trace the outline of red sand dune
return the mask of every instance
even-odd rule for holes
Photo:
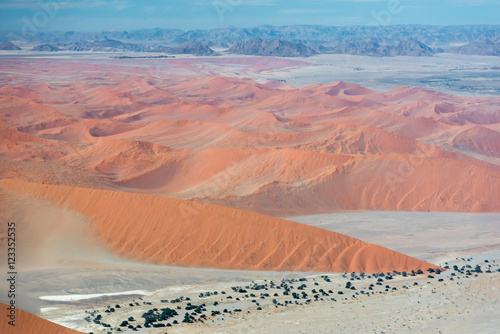
[[[390,103],[401,103],[419,101],[424,101],[428,103],[445,101],[447,99],[455,99],[457,98],[451,95],[416,87],[400,87],[381,93],[377,93],[371,98],[385,104]]]
[[[366,95],[371,94],[375,92],[366,88],[354,84],[338,81],[333,83],[321,86],[316,89],[322,91],[328,95],[337,96]]]
[[[35,197],[79,212],[90,218],[102,242],[110,249],[116,253],[143,261],[173,265],[235,269],[333,272],[377,272],[418,270],[436,266],[381,247],[333,232],[269,216],[219,206],[167,198],[113,191],[44,185],[10,180],[0,180],[0,186],[4,189]]]
[[[0,302],[0,333],[5,334],[74,334],[83,333],[78,331],[67,328],[46,320],[19,309],[16,309],[16,317],[15,326],[8,325],[9,317],[8,319],[9,312],[7,309],[8,305]]]
[[[474,126],[460,133],[451,140],[452,147],[463,150],[469,150],[475,153],[486,156],[500,158],[500,133],[481,126]]]
[[[41,96],[23,87],[19,87],[17,88],[9,86],[5,86],[0,88],[0,96],[14,96],[27,99],[32,100],[35,102],[45,102],[45,99]]]
[[[500,98],[459,97],[423,89],[403,87],[380,93],[349,83],[314,84],[299,89],[275,81],[263,84],[250,80],[206,74],[221,73],[224,65],[241,66],[242,72],[275,67],[299,66],[300,62],[273,59],[221,58],[200,63],[194,59],[130,60],[90,62],[86,61],[38,59],[30,62],[5,60],[0,66],[0,71],[20,73],[18,77],[8,81],[8,86],[0,87],[0,176],[35,182],[94,188],[113,189],[185,199],[191,199],[281,216],[362,209],[479,212],[499,212],[500,174],[499,158]],[[44,71],[52,73],[49,80]]]
[[[50,119],[63,117],[65,116],[55,110],[51,107],[40,103],[37,103],[29,99],[12,96],[5,97],[0,97],[0,117],[9,119],[10,120],[15,120],[15,125],[24,125],[31,124],[40,120],[41,119]]]
[[[409,158],[393,155],[374,157],[370,159],[354,158],[343,164],[338,164],[327,173],[321,175],[313,182],[303,182],[296,186],[291,186],[285,182],[273,181],[246,196],[228,196],[220,198],[204,198],[205,201],[279,216],[302,215],[313,213],[324,213],[348,210],[421,211],[475,212],[499,212],[500,182],[498,172],[446,158],[429,159],[413,157]]]

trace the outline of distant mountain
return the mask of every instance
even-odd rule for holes
[[[207,46],[206,45],[198,44],[187,44],[172,48],[171,48],[165,52],[175,54],[190,54],[198,56],[214,56],[219,54],[217,53]]]
[[[0,42],[0,50],[21,50],[21,48],[14,44],[10,42]]]
[[[494,43],[490,40],[487,39],[482,41],[470,43],[462,46],[448,49],[449,52],[460,54],[469,55],[473,55],[496,56],[500,56],[500,42]]]
[[[391,52],[390,47],[383,42],[377,39],[373,39],[365,40],[351,38],[343,41],[333,46],[319,46],[318,51],[322,53],[341,54],[359,55],[368,56],[384,57],[391,56]]]
[[[125,43],[120,41],[107,39],[107,40],[95,41],[91,42],[90,41],[78,43],[73,43],[60,46],[61,49],[72,51],[83,51],[106,52],[151,52],[173,54],[192,54],[198,56],[213,56],[218,54],[208,47],[200,44],[189,44],[173,47],[168,47],[163,45],[153,44],[145,44]]]
[[[392,55],[397,56],[431,56],[435,54],[434,50],[425,44],[419,41],[415,40],[403,40],[394,47],[392,51]]]
[[[32,35],[28,35],[13,31],[0,31],[0,41],[20,41],[38,44],[50,44],[66,50],[71,49],[83,51],[129,51],[162,52],[181,46],[178,52],[185,52],[181,49],[191,45],[201,45],[208,48],[217,47],[235,50],[238,44],[239,52],[247,52],[240,44],[258,38],[264,41],[279,41],[299,44],[318,52],[380,56],[408,55],[429,56],[453,45],[481,43],[500,43],[500,25],[431,26],[427,25],[359,26],[341,26],[301,25],[277,26],[264,25],[250,28],[237,28],[232,26],[215,29],[182,31],[178,29],[147,29],[127,31],[83,32],[42,32]],[[449,52],[484,54],[491,54],[491,52],[475,50],[457,49]],[[193,53],[204,53],[198,46],[199,50],[194,49]],[[314,52],[308,50],[305,54]]]
[[[367,40],[363,40],[352,38],[331,47],[320,46],[318,49],[320,53],[346,54],[381,57],[398,56],[431,56],[435,54],[434,50],[425,44],[415,40],[403,40],[394,45],[388,44],[388,41],[379,39],[372,38]]]
[[[36,51],[53,52],[59,51],[61,50],[57,47],[49,44],[40,44],[42,45],[38,45],[32,48],[31,51]]]
[[[87,42],[75,43],[66,47],[67,50],[74,51],[89,51],[108,52],[112,52],[133,51],[138,52],[145,51],[145,47],[140,45],[129,43],[124,43],[120,41],[107,39],[109,40],[104,40],[92,42]]]
[[[112,40],[117,40],[125,42],[156,42],[171,46],[192,43],[223,47],[239,43],[256,38],[267,40],[280,39],[304,44],[306,41],[312,45],[334,46],[350,38],[365,39],[373,38],[384,39],[395,45],[402,40],[417,40],[432,47],[444,47],[458,43],[468,43],[479,42],[487,39],[495,43],[500,42],[500,25],[473,25],[451,26],[409,25],[375,26],[338,26],[300,25],[278,26],[265,25],[249,28],[238,28],[230,26],[216,29],[183,31],[178,29],[147,29],[127,31],[81,32],[42,32],[32,35],[28,35],[12,31],[0,31],[0,40],[16,40],[14,36],[23,41],[54,44],[59,43],[79,43],[87,41]]]
[[[289,57],[309,57],[317,54],[317,52],[310,47],[303,44],[280,40],[263,40],[260,38],[254,38],[254,39],[234,45],[226,51],[227,53],[247,55],[266,56]]]

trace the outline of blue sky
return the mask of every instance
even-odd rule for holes
[[[409,24],[455,25],[460,24],[500,24],[500,0],[304,0],[185,0],[181,1],[165,0],[0,0],[0,29],[20,30],[28,24],[34,24],[39,31],[67,30],[76,31],[127,30],[146,28],[211,29],[225,26],[248,27],[266,24],[273,25],[305,24],[340,25]]]

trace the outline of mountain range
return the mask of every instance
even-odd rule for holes
[[[473,55],[496,56],[500,56],[500,41],[493,43],[491,40],[487,39],[485,40],[471,43],[458,47],[451,48],[449,51],[453,53],[468,55]]]
[[[42,32],[29,36],[11,31],[0,31],[0,40],[9,41],[19,41],[43,44],[46,51],[54,51],[58,49],[74,51],[139,52],[157,52],[175,54],[192,54],[202,56],[218,55],[212,48],[223,49],[225,53],[251,55],[289,57],[297,56],[306,57],[321,53],[346,54],[383,57],[392,56],[430,56],[442,52],[465,54],[499,56],[500,25],[429,26],[417,25],[402,25],[373,27],[361,26],[338,27],[313,25],[267,26],[248,28],[225,27],[217,29],[184,31],[177,29],[148,29],[128,31],[94,32]],[[0,50],[16,46],[9,42],[0,43]]]
[[[18,46],[10,42],[0,42],[0,50],[22,50]]]
[[[251,40],[235,44],[226,51],[229,53],[235,54],[250,55],[269,56],[292,57],[309,57],[318,53],[310,47],[299,43],[297,43],[275,39],[276,40],[263,40],[260,38],[256,38]]]
[[[313,45],[320,45],[331,46],[353,37],[360,39],[383,38],[394,44],[402,40],[414,39],[433,47],[445,47],[454,44],[464,44],[481,41],[488,39],[495,43],[500,41],[500,25],[471,25],[449,26],[414,25],[368,26],[333,26],[311,25],[300,25],[278,26],[265,25],[249,28],[237,28],[232,26],[215,29],[183,31],[179,29],[147,29],[127,31],[81,32],[39,32],[32,35],[28,35],[13,31],[0,31],[0,40],[19,40],[44,43],[71,43],[111,39],[132,42],[159,42],[169,45],[179,45],[187,42],[205,44],[209,47],[213,46],[226,48],[234,44],[255,38],[267,40],[279,39]]]

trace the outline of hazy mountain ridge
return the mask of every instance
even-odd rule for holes
[[[57,47],[49,44],[41,44],[32,48],[31,51],[37,51],[50,52],[54,52],[59,51],[61,50]]]
[[[21,48],[14,44],[10,42],[0,42],[0,50],[21,50]]]
[[[331,26],[307,25],[272,26],[265,25],[249,28],[226,27],[217,29],[184,31],[177,29],[147,29],[127,31],[89,32],[48,32],[29,35],[8,31],[0,31],[0,40],[18,40],[46,43],[70,43],[111,39],[125,41],[160,41],[167,44],[181,44],[191,41],[196,41],[223,47],[255,38],[259,38],[267,40],[278,39],[299,42],[307,41],[314,44],[337,44],[348,38],[356,37],[360,39],[377,38],[382,38],[393,42],[412,39],[431,46],[443,46],[459,43],[465,44],[489,39],[495,43],[500,41],[500,25],[431,26],[425,25],[400,25],[375,27],[371,26]]]
[[[90,42],[89,41],[83,42],[64,44],[56,44],[57,46],[50,44],[42,44],[34,47],[31,51],[60,51],[64,50],[69,51],[80,51],[103,52],[154,52],[172,54],[191,54],[199,56],[212,56],[218,54],[205,45],[187,43],[176,47],[168,47],[163,45],[153,44],[146,44],[126,43],[116,40],[107,39],[98,41]]]
[[[403,40],[394,45],[390,44],[386,41],[374,38],[367,40],[350,39],[336,45],[328,47],[322,46],[318,47],[321,53],[343,54],[359,55],[383,57],[394,56],[433,56],[437,51],[422,42],[415,40]]]
[[[318,54],[317,52],[308,46],[301,44],[277,39],[275,40],[263,40],[259,38],[256,38],[251,40],[236,44],[227,50],[228,53],[248,55],[270,56],[291,57],[307,57]]]
[[[186,43],[188,44],[184,44],[177,47],[171,48],[166,50],[167,53],[176,54],[190,54],[198,56],[212,56],[219,55],[209,47],[205,45],[199,44],[192,44]]]
[[[226,49],[226,53],[266,56],[292,57],[297,56],[307,57],[319,53],[347,54],[383,57],[392,56],[430,56],[440,52],[482,55],[498,55],[498,45],[500,41],[500,25],[429,26],[417,25],[405,25],[373,27],[369,26],[350,26],[344,27],[308,25],[273,26],[266,25],[250,28],[225,27],[217,29],[184,31],[177,29],[148,29],[128,31],[93,32],[58,32],[40,33],[24,36],[8,31],[0,31],[0,40],[21,41],[31,43],[49,44],[53,47],[71,51],[146,52],[156,52],[176,54],[189,54],[209,56],[218,54],[211,48]]]
[[[496,56],[500,56],[500,42],[493,43],[491,40],[487,39],[482,41],[470,43],[459,47],[449,48],[449,52],[460,54],[469,55],[473,55]]]

